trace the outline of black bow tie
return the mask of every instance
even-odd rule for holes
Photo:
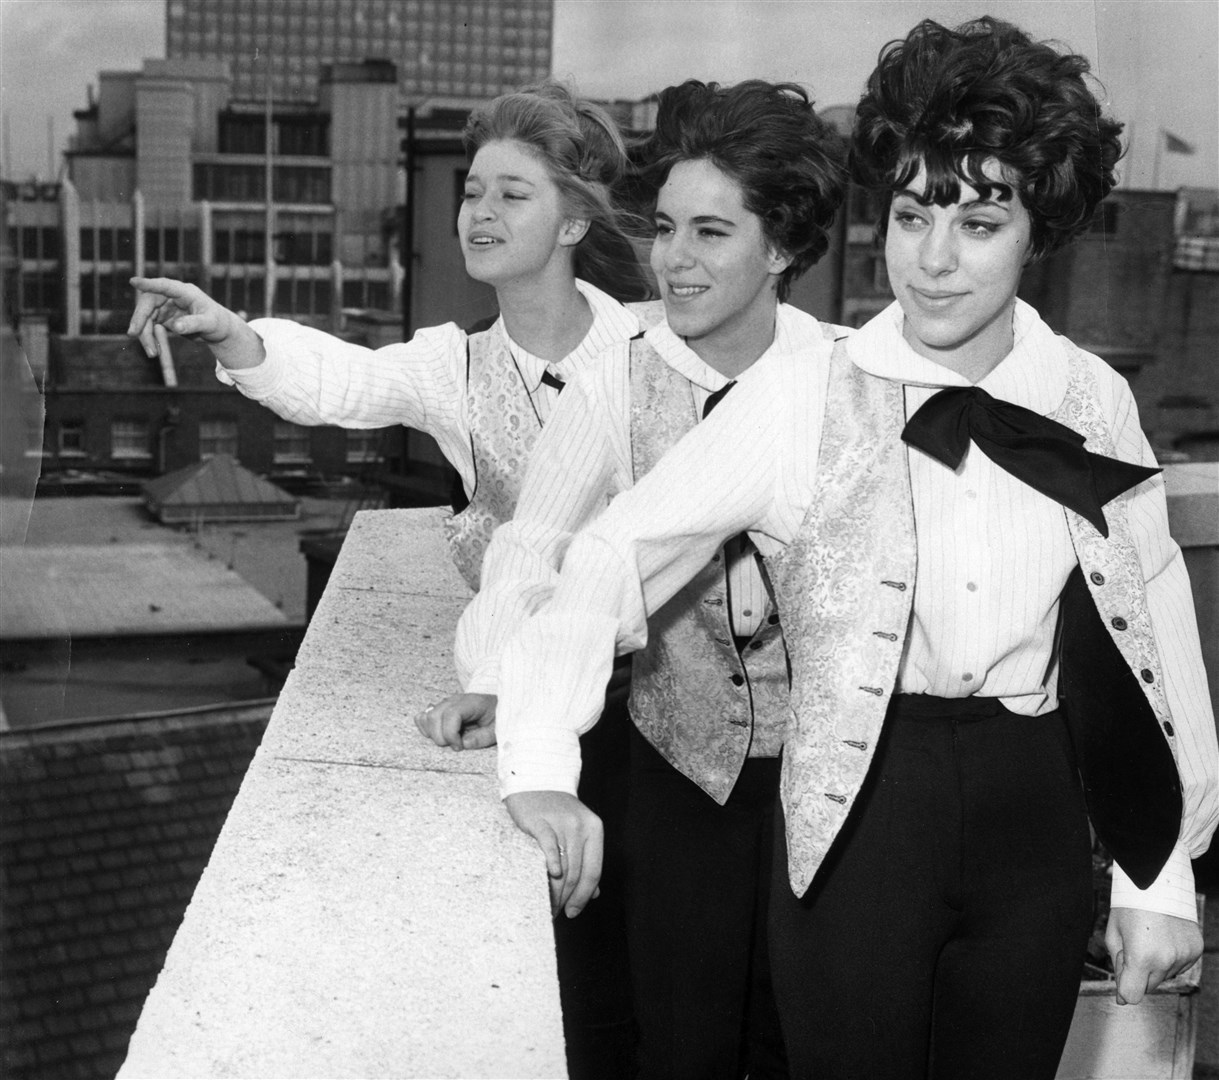
[[[565,386],[565,381],[554,374],[548,369],[545,369],[541,377],[541,383],[550,387],[561,393]]]
[[[1106,538],[1109,530],[1102,510],[1103,504],[1162,470],[1127,463],[1087,451],[1084,437],[1066,426],[1023,407],[996,399],[984,390],[976,387],[942,389],[927,401],[906,424],[902,434],[903,440],[952,468],[958,468],[971,440],[997,465],[1031,487],[1084,517]]]

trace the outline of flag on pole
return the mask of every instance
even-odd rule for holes
[[[1191,155],[1195,153],[1195,148],[1192,144],[1168,131],[1165,129],[1161,129],[1164,140],[1164,148],[1167,153],[1176,153],[1184,155]]]

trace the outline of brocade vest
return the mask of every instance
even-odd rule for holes
[[[778,617],[772,610],[744,649],[738,653],[731,625],[723,548],[691,581],[648,620],[648,645],[633,655],[629,710],[635,725],[662,756],[721,805],[727,801],[746,758],[777,756],[790,713],[786,656]],[[633,477],[638,480],[701,419],[690,381],[672,369],[641,336],[630,343],[630,428]]]
[[[501,320],[489,329],[467,337],[467,383],[466,404],[475,472],[474,489],[467,507],[445,521],[445,535],[454,564],[473,591],[479,590],[481,565],[494,530],[513,516],[524,480],[525,468],[542,425],[514,358]],[[660,300],[626,304],[643,330],[663,320],[663,304]]]
[[[500,321],[489,329],[467,337],[468,378],[466,403],[475,471],[474,489],[468,507],[445,521],[445,534],[452,559],[465,581],[475,591],[479,590],[481,565],[495,528],[512,518],[518,500],[528,459],[542,425],[514,359]]]
[[[905,421],[903,386],[862,372],[839,345],[832,357],[814,494],[807,515],[791,544],[767,562],[791,658],[793,718],[784,749],[781,785],[793,892],[804,895],[848,815],[870,766],[898,674],[910,620],[917,565],[914,518],[906,445],[900,440]],[[1060,597],[1059,695],[1074,747],[1091,818],[1097,833],[1137,886],[1146,887],[1160,872],[1179,835],[1182,803],[1174,734],[1160,678],[1161,667],[1147,607],[1145,586],[1122,495],[1105,506],[1108,539],[1076,513],[1063,509],[1078,563]],[[1113,457],[1113,439],[1100,410],[1094,377],[1083,354],[1063,338],[1069,358],[1069,386],[1054,418],[1085,436],[1088,450]]]

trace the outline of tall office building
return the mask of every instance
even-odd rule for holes
[[[276,100],[313,98],[323,64],[384,58],[397,66],[402,99],[489,97],[544,78],[550,71],[553,13],[553,0],[167,0],[167,57],[224,60],[231,66],[234,98],[264,98],[269,65]]]

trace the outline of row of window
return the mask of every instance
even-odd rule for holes
[[[193,168],[193,199],[197,201],[246,202],[265,200],[266,185],[265,166],[261,164],[196,163]],[[274,165],[272,172],[272,193],[274,201],[282,203],[311,204],[329,204],[331,200],[331,169],[327,166]]]
[[[329,316],[333,303],[333,286],[330,278],[322,279],[277,279],[274,304],[277,314]],[[211,279],[210,292],[215,300],[234,311],[261,312],[265,304],[264,276],[232,276],[214,273]],[[392,297],[389,282],[345,279],[342,286],[341,308],[392,310]]]
[[[153,456],[153,438],[148,420],[140,418],[120,418],[112,421],[110,427],[110,460],[122,462],[152,461]],[[238,422],[229,418],[202,419],[199,424],[199,456],[202,461],[223,454],[236,457],[238,453]],[[311,460],[309,429],[284,421],[276,421],[274,427],[273,459],[276,464],[309,464]],[[381,430],[346,430],[346,461],[350,464],[372,463],[381,460]],[[57,452],[61,458],[83,458],[88,456],[85,421],[81,420],[64,420],[58,426]],[[33,445],[40,443],[40,433],[34,432]]]
[[[329,157],[329,116],[316,114],[272,117],[272,153],[276,155]],[[219,148],[221,153],[236,154],[265,154],[266,123],[263,115],[225,112],[219,116]]]
[[[293,230],[274,233],[274,257],[278,265],[329,265],[334,257],[333,234]],[[201,258],[199,230],[145,228],[145,260],[149,263],[197,263]],[[129,228],[86,228],[80,230],[80,255],[83,262],[120,262],[131,264],[134,260],[133,230]],[[217,229],[213,233],[213,258],[214,262],[262,265],[265,259],[265,235],[262,229]],[[31,227],[10,228],[10,241],[24,261],[57,264],[62,258],[59,230],[54,227]]]
[[[119,311],[123,318],[133,302],[128,273],[110,274],[85,273],[80,276],[80,301],[86,329],[99,330],[100,313]],[[333,286],[330,279],[289,279],[276,280],[275,310],[282,315],[297,316],[306,315],[329,316],[333,305]],[[18,278],[20,308],[24,313],[53,316],[60,315],[63,307],[63,275],[57,271],[23,271]],[[214,271],[211,281],[211,294],[219,302],[235,311],[262,312],[265,300],[263,276],[233,276]],[[347,279],[343,281],[340,307],[349,308],[392,310],[393,304],[389,282]]]

